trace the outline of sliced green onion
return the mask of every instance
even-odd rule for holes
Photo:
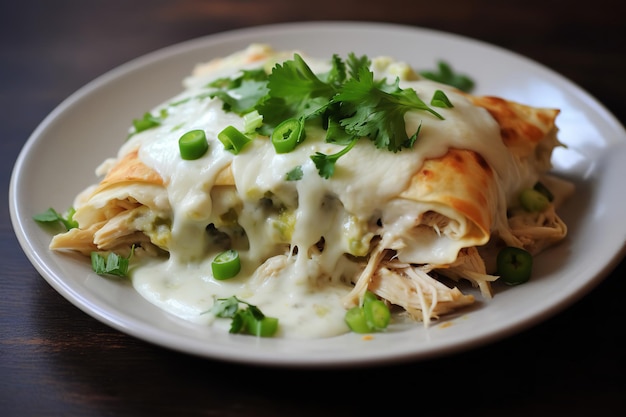
[[[261,126],[263,122],[263,118],[257,110],[252,111],[243,115],[244,125],[244,132],[251,133]]]
[[[346,323],[352,332],[363,334],[372,332],[367,323],[364,312],[363,307],[357,306],[352,308],[347,311],[344,318]]]
[[[224,129],[218,134],[218,138],[223,144],[225,149],[235,154],[237,154],[252,140],[249,138],[232,125],[230,125]]]
[[[157,120],[153,119],[149,113],[146,113],[142,119],[134,119],[133,121],[133,125],[135,129],[136,132],[138,133],[151,128],[159,125],[159,122]]]
[[[345,314],[344,319],[349,328],[356,333],[369,333],[381,331],[387,328],[391,319],[391,314],[389,308],[382,300],[378,299],[374,293],[370,291],[366,291],[363,298],[362,305],[357,306],[350,309]]]
[[[554,199],[554,196],[550,190],[541,182],[537,182],[534,186],[533,189],[537,191],[546,196],[546,197],[551,203]]]
[[[304,132],[303,121],[297,118],[293,118],[284,121],[277,126],[272,133],[271,140],[277,153],[287,153],[293,150],[301,140]]]
[[[198,159],[206,153],[208,149],[208,142],[204,130],[192,130],[182,135],[179,140],[179,149],[182,158],[186,160],[193,160]]]
[[[367,290],[369,291],[366,291],[363,297],[362,303],[363,305],[366,303],[373,301],[378,300],[377,296],[371,291]]]
[[[246,314],[245,318],[246,324],[246,328],[245,329],[248,334],[260,337],[271,337],[277,332],[279,323],[278,319],[273,317],[265,316],[261,319],[256,318],[253,314]]]
[[[237,275],[241,268],[241,264],[239,255],[237,251],[230,249],[219,254],[215,257],[211,265],[213,275],[215,279],[222,280],[231,278]]]
[[[385,329],[389,324],[391,315],[389,309],[385,303],[382,300],[376,299],[365,302],[363,306],[364,316],[367,324],[372,330],[379,331]]]
[[[98,275],[114,275],[122,277],[128,276],[128,273],[130,260],[134,252],[134,245],[128,257],[123,257],[113,252],[107,254],[105,253],[91,252],[90,256],[91,260],[92,268]]]
[[[531,212],[542,212],[549,206],[550,202],[547,196],[536,190],[528,188],[523,190],[520,194],[520,202],[522,206],[526,211]]]
[[[232,318],[229,333],[238,333],[249,334],[261,337],[273,337],[278,330],[279,324],[279,319],[277,318],[266,316],[258,307],[247,302],[239,299],[235,296],[217,299],[209,312],[220,318]],[[240,303],[246,305],[241,309]]]
[[[446,108],[450,108],[454,107],[445,93],[441,90],[436,90],[434,93],[430,104],[435,107]]]
[[[497,273],[505,284],[513,286],[527,282],[531,277],[533,262],[533,258],[531,254],[522,248],[512,247],[505,247],[499,251],[496,261],[497,269]]]

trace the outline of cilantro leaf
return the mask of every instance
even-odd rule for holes
[[[268,76],[263,69],[257,70],[244,70],[241,75],[233,79],[225,78],[218,79],[209,84],[209,87],[219,87],[208,95],[212,98],[216,97],[224,101],[223,109],[226,111],[231,111],[241,115],[252,111],[256,105],[268,92],[267,85],[267,80]]]
[[[347,63],[349,75],[352,78],[359,78],[359,74],[363,69],[367,69],[368,71],[371,64],[371,60],[366,56],[357,57],[354,53],[349,53]]]
[[[373,73],[366,66],[359,69],[358,78],[352,78],[347,81],[339,93],[332,100],[342,104],[342,112],[346,115],[340,122],[349,134],[362,137],[369,137],[375,144],[377,148],[386,148],[391,151],[396,152],[402,149],[411,147],[416,139],[417,132],[410,137],[407,136],[404,119],[405,113],[410,110],[426,110],[442,120],[444,118],[424,103],[417,95],[414,89],[401,89],[396,85],[391,87],[381,82],[376,82],[373,77]]]
[[[278,319],[271,317],[265,316],[258,307],[247,302],[239,299],[235,296],[217,299],[209,312],[220,318],[230,318],[232,322],[228,333],[242,333],[254,335],[262,337],[270,337],[274,335],[278,329]],[[240,308],[240,304],[245,304],[244,308]]]
[[[337,86],[341,85],[346,79],[346,65],[342,59],[337,54],[333,54],[331,61],[331,69],[327,73],[318,75],[320,79],[325,82],[332,85]]]
[[[232,78],[230,77],[225,77],[219,78],[213,81],[206,86],[212,88],[216,88],[224,90],[228,90],[238,88],[245,80],[252,81],[266,81],[268,76],[268,75],[263,68],[254,69],[248,70],[245,69],[241,71],[240,75]]]
[[[335,93],[335,89],[329,84],[319,79],[300,55],[294,53],[294,59],[286,61],[281,64],[277,64],[270,75],[268,81],[268,87],[273,97],[280,97],[290,102],[301,102],[303,98],[330,97]]]
[[[301,165],[298,165],[285,174],[285,180],[288,181],[297,181],[303,178],[303,173]]]
[[[129,133],[128,137],[146,130],[151,129],[155,127],[160,126],[168,115],[167,109],[161,109],[158,115],[155,115],[150,112],[146,112],[141,119],[133,119],[132,123],[133,125],[133,130]]]
[[[474,81],[469,77],[463,74],[455,73],[451,65],[446,62],[441,60],[438,64],[437,70],[425,70],[420,72],[419,74],[428,79],[450,85],[459,89],[465,92],[470,92],[474,87]]]
[[[236,296],[232,296],[228,298],[218,299],[215,303],[211,311],[216,317],[225,318],[232,318],[239,309],[239,301]]]
[[[318,170],[319,175],[326,179],[331,178],[335,171],[335,166],[338,159],[352,149],[357,142],[358,138],[353,138],[351,142],[344,148],[340,151],[334,154],[328,155],[318,152],[310,157],[313,162]]]
[[[334,117],[332,117],[327,120],[327,124],[325,142],[330,143],[341,145],[347,145],[352,142],[355,136],[348,133]]]
[[[34,215],[33,218],[36,221],[40,223],[53,225],[56,224],[60,224],[67,230],[78,227],[78,222],[73,219],[76,210],[71,206],[66,213],[62,214],[58,213],[54,208],[50,208],[44,212]]]
[[[264,122],[274,127],[284,120],[291,118],[307,117],[318,114],[323,111],[336,91],[333,85],[323,81],[316,76],[300,55],[294,53],[294,59],[286,61],[281,64],[276,64],[268,78],[268,95],[255,107],[263,117]]]
[[[260,98],[261,98],[267,94],[266,82],[248,80],[244,80],[240,86],[234,89],[226,91],[224,90],[219,90],[211,94],[211,97],[219,97],[224,103],[224,111],[231,111],[241,115],[249,112],[253,110]]]

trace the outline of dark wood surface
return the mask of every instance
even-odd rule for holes
[[[582,300],[537,326],[499,342],[435,360],[369,369],[339,370],[280,370],[216,362],[159,348],[109,328],[77,309],[51,288],[29,263],[13,233],[8,212],[8,184],[14,161],[31,132],[55,106],[85,83],[134,57],[189,39],[231,29],[279,22],[313,20],[359,20],[393,22],[453,32],[513,50],[558,71],[591,93],[624,123],[626,119],[626,26],[617,1],[597,0],[580,4],[568,1],[400,0],[366,1],[319,0],[315,2],[232,0],[209,1],[119,0],[23,0],[19,2],[1,1],[0,10],[0,166],[3,186],[0,233],[0,416],[297,416],[398,415],[403,412],[419,416],[626,416],[626,357],[624,305],[626,262],[622,261],[611,274]]]

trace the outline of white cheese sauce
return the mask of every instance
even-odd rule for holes
[[[328,337],[349,331],[344,322],[345,309],[341,299],[352,287],[344,278],[354,268],[343,255],[349,251],[351,233],[358,238],[372,217],[384,210],[387,203],[404,189],[425,158],[441,156],[451,147],[475,150],[485,158],[501,178],[509,178],[511,162],[500,138],[498,126],[485,110],[474,106],[463,96],[446,86],[426,80],[400,82],[401,87],[414,89],[426,104],[437,89],[444,90],[454,107],[450,109],[435,108],[445,119],[439,119],[425,111],[412,111],[405,115],[407,135],[412,135],[422,125],[414,148],[395,153],[376,149],[372,141],[362,138],[352,150],[339,159],[334,176],[328,180],[319,176],[310,156],[318,152],[331,154],[341,150],[342,146],[325,143],[322,130],[307,129],[307,138],[293,152],[277,155],[268,138],[256,137],[237,157],[225,150],[216,135],[229,124],[243,130],[243,120],[233,113],[223,112],[221,101],[195,98],[209,79],[205,77],[200,81],[191,79],[186,82],[188,89],[170,102],[179,104],[167,106],[168,115],[161,126],[137,134],[126,144],[121,153],[140,145],[140,159],[160,174],[166,183],[173,219],[169,259],[153,260],[132,270],[132,280],[135,288],[143,297],[172,314],[194,322],[209,324],[215,319],[208,312],[216,299],[235,295],[257,306],[267,315],[279,318],[280,336],[296,338]],[[212,279],[210,263],[219,249],[211,247],[206,231],[207,225],[215,220],[210,192],[220,171],[230,164],[241,203],[239,222],[246,231],[249,247],[240,250],[243,269],[237,277],[223,281]],[[297,247],[297,253],[287,253],[282,242],[273,241],[268,232],[273,226],[259,209],[259,199],[269,192],[293,209],[291,234],[292,250]],[[209,150],[202,158],[192,161],[181,160],[177,141],[182,134],[193,129],[204,129],[209,143]],[[286,174],[299,165],[304,175],[297,181],[285,181]],[[324,252],[309,251],[322,237],[325,241]],[[230,75],[222,70],[221,76]]]

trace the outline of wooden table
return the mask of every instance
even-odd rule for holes
[[[223,0],[216,1],[114,0],[71,1],[25,0],[0,4],[0,70],[2,207],[0,233],[1,278],[0,321],[0,416],[328,416],[362,415],[366,412],[394,415],[403,410],[416,416],[626,416],[626,349],[623,317],[626,264],[623,260],[603,282],[579,302],[536,327],[493,344],[435,360],[369,369],[317,371],[263,368],[211,361],[159,348],[112,329],[84,314],[52,289],[28,262],[13,233],[8,212],[8,183],[15,158],[36,125],[66,97],[93,78],[137,56],[189,39],[236,28],[280,22],[311,20],[362,20],[400,23],[452,32],[498,45],[534,59],[568,77],[600,100],[623,124],[626,120],[626,24],[617,9],[619,1],[597,0],[579,5],[569,2],[461,0],[435,1],[404,0],[366,1],[319,0],[315,2]]]

